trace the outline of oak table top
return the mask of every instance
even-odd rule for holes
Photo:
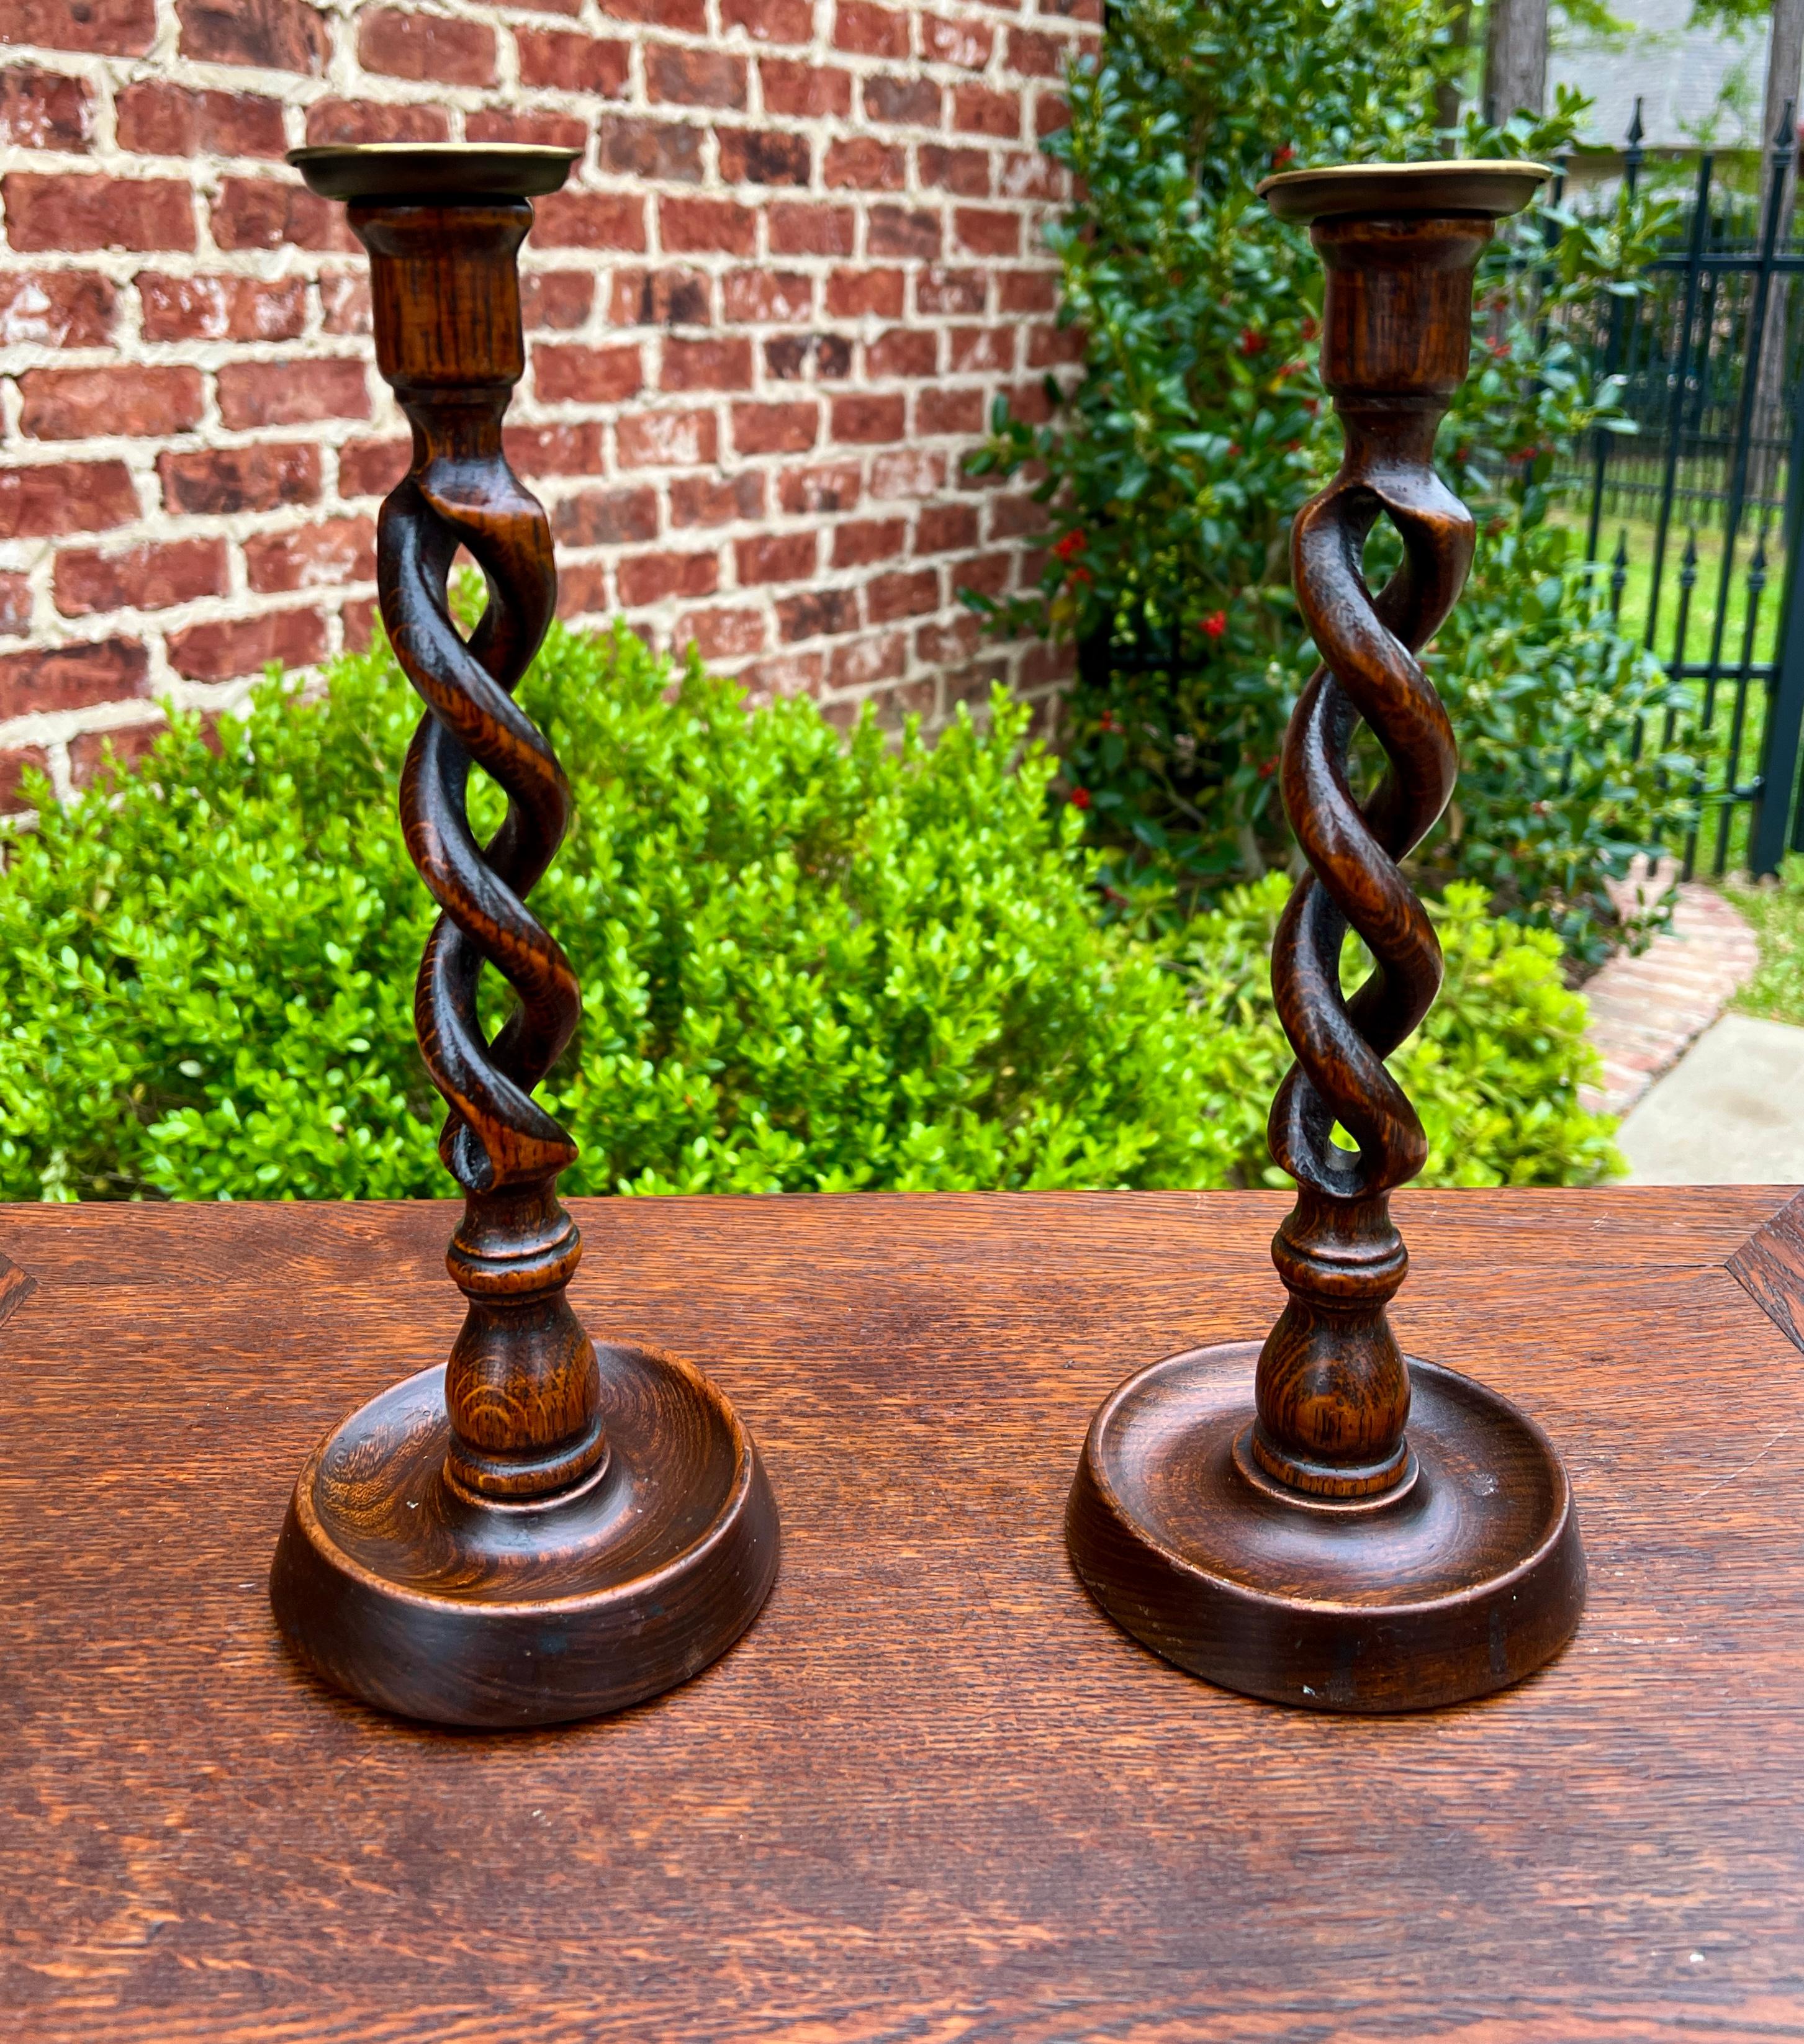
[[[1263,1332],[1281,1299],[1265,1244],[1289,1201],[1279,1194],[938,1196],[571,1202],[588,1247],[572,1295],[592,1331],[678,1350],[714,1373],[761,1444],[783,1516],[779,1582],[747,1639],[690,1685],[615,1719],[521,1735],[448,1734],[386,1719],[326,1692],[289,1662],[268,1614],[267,1567],[295,1472],[326,1426],[389,1381],[444,1359],[461,1304],[442,1267],[450,1206],[43,1207],[1,1211],[0,1539],[0,2021],[8,2044],[423,2044],[424,2040],[794,2044],[1166,2044],[1389,2037],[1502,2044],[1804,2038],[1804,1202],[1783,1189],[1406,1193],[1397,1208],[1415,1263],[1395,1315],[1407,1348],[1478,1374],[1544,1422],[1571,1471],[1591,1570],[1589,1608],[1571,1648],[1521,1688],[1455,1711],[1383,1720],[1299,1715],[1214,1690],[1149,1657],[1098,1615],[1065,1563],[1060,1517],[1090,1410],[1130,1370],[1181,1347]]]

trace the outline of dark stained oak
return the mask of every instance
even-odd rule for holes
[[[1271,1108],[1270,1151],[1298,1189],[1270,1252],[1288,1297],[1258,1350],[1237,1343],[1149,1366],[1096,1416],[1067,1505],[1073,1564],[1105,1610],[1141,1642],[1198,1675],[1267,1700],[1335,1711],[1391,1712],[1464,1701],[1523,1678],[1564,1646],[1583,1610],[1586,1566],[1571,1490],[1550,1440],[1510,1404],[1433,1360],[1405,1357],[1387,1314],[1410,1264],[1389,1197],[1422,1169],[1428,1145],[1419,1117],[1384,1062],[1427,1016],[1443,976],[1435,929],[1399,866],[1439,819],[1456,786],[1458,757],[1448,716],[1417,655],[1453,609],[1471,562],[1474,521],[1433,467],[1437,430],[1467,371],[1475,267],[1498,217],[1519,210],[1548,173],[1532,163],[1441,162],[1286,172],[1258,187],[1279,216],[1307,223],[1325,272],[1321,371],[1346,440],[1340,471],[1294,520],[1290,541],[1297,602],[1321,659],[1287,728],[1282,783],[1287,815],[1307,863],[1274,937],[1271,990],[1295,1059]],[[1383,517],[1402,540],[1402,564],[1375,594],[1361,570],[1367,540]],[[1383,747],[1387,768],[1368,796],[1355,793],[1352,747],[1362,724]],[[1365,940],[1375,968],[1350,995],[1340,982],[1348,929]]]
[[[785,1503],[785,1564],[771,1601],[737,1648],[678,1692],[610,1719],[501,1739],[423,1728],[337,1697],[283,1650],[263,1577],[297,1467],[340,1412],[444,1360],[463,1304],[440,1272],[451,1206],[40,1207],[0,1210],[0,1250],[38,1287],[0,1327],[0,2004],[12,2044],[1202,2044],[1379,2038],[1467,2044],[1765,2044],[1804,2036],[1804,1362],[1731,1271],[1790,1189],[1399,1193],[1417,1266],[1394,1311],[1402,1343],[1493,1385],[1558,1439],[1583,1513],[1591,1597],[1572,1645],[1542,1673],[1476,1704],[1391,1719],[1277,1710],[1193,1680],[1117,1632],[1068,1570],[1060,1513],[1090,1412],[1141,1363],[1268,1325],[1283,1297],[1263,1248],[1288,1204],[1277,1193],[571,1202],[591,1249],[571,1286],[583,1320],[683,1354],[717,1381],[759,1440]]]
[[[299,1654],[338,1687],[393,1711],[447,1723],[516,1728],[622,1708],[687,1679],[738,1639],[767,1595],[779,1560],[777,1509],[758,1454],[725,1399],[680,1360],[590,1338],[567,1297],[583,1243],[556,1190],[576,1146],[532,1096],[574,1033],[582,998],[568,957],[526,905],[567,831],[571,792],[548,740],[512,698],[554,615],[556,575],[548,516],[506,461],[502,423],[525,362],[517,257],[533,219],[527,197],[560,186],[575,152],[552,148],[379,145],[298,149],[290,158],[320,195],[349,201],[348,223],[369,254],[377,365],[413,428],[413,462],[379,514],[376,567],[383,619],[397,659],[425,705],[401,775],[400,814],[410,855],[440,910],[416,982],[415,1020],[423,1064],[448,1107],[439,1154],[467,1199],[445,1261],[467,1304],[448,1362],[352,1413],[315,1451],[298,1481],[270,1577],[275,1615]],[[467,638],[452,616],[447,582],[461,548],[482,570],[487,601]],[[466,805],[473,764],[506,791],[506,816],[487,843],[476,841]],[[491,1039],[479,1012],[484,967],[503,978],[515,1001]]]

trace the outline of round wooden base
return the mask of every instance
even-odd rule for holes
[[[350,1416],[315,1450],[298,1479],[271,1570],[271,1598],[279,1625],[301,1658],[329,1682],[384,1710],[444,1723],[487,1727],[539,1726],[614,1711],[648,1698],[696,1674],[742,1635],[765,1601],[778,1570],[779,1527],[775,1501],[756,1449],[725,1397],[697,1370],[656,1351],[597,1343],[608,1453],[599,1469],[575,1489],[538,1504],[475,1502],[445,1478],[448,1431],[442,1366],[398,1383]]]
[[[1413,1459],[1400,1485],[1383,1497],[1345,1502],[1295,1496],[1268,1479],[1247,1453],[1260,1343],[1239,1342],[1200,1349],[1152,1365],[1107,1399],[1093,1420],[1067,1511],[1067,1541],[1077,1573],[1110,1618],[1163,1657],[1222,1686],[1267,1700],[1325,1711],[1378,1713],[1432,1708],[1478,1697],[1519,1681],[1553,1657],[1573,1635],[1583,1608],[1586,1570],[1569,1485],[1554,1450],[1538,1426],[1504,1399],[1447,1369],[1412,1359],[1408,1440]]]

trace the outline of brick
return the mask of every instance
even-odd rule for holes
[[[329,47],[325,25],[320,13],[304,0],[177,0],[180,53],[184,58],[223,64],[282,70],[314,76],[323,72]]]
[[[581,190],[565,190],[534,202],[533,241],[539,247],[580,247],[642,252],[646,245],[643,202],[637,196]]]
[[[740,585],[791,582],[812,578],[817,571],[817,536],[813,532],[797,533],[764,534],[737,541],[735,547],[737,575]]]
[[[367,650],[375,640],[380,608],[372,598],[355,599],[342,606],[340,612],[344,644],[347,650],[358,653]]]
[[[404,438],[383,440],[365,440],[348,442],[340,449],[338,460],[339,495],[348,499],[388,494],[407,474],[411,461],[411,443]]]
[[[917,434],[924,437],[953,433],[975,435],[983,432],[986,411],[985,394],[979,390],[925,389],[918,393],[915,399],[914,428]]]
[[[869,317],[893,319],[902,317],[905,294],[905,274],[898,269],[845,268],[834,271],[829,277],[825,297],[826,309],[831,317],[849,319]]]
[[[31,712],[52,713],[145,696],[148,693],[148,659],[142,644],[121,636],[92,644],[29,650],[0,658],[0,719],[10,719]]]
[[[646,542],[658,536],[659,512],[656,494],[647,487],[590,490],[567,498],[558,503],[552,513],[554,536],[561,545],[584,548]]]
[[[667,251],[695,252],[715,252],[746,257],[755,252],[758,213],[754,209],[734,202],[705,198],[681,198],[666,196],[658,200],[660,236]]]
[[[948,368],[952,374],[1010,373],[1014,367],[1015,330],[1013,327],[974,327],[951,328],[948,336]]]
[[[702,659],[710,661],[740,657],[764,651],[766,641],[766,623],[762,611],[722,608],[687,611],[678,620],[671,634],[672,647],[681,654],[692,645]]]
[[[944,486],[947,475],[947,459],[943,453],[925,449],[910,448],[876,456],[872,461],[869,485],[870,494],[881,500],[927,497],[933,494]]]
[[[862,494],[862,479],[859,462],[844,459],[786,471],[779,479],[779,501],[783,512],[793,516],[848,511],[856,507]]]
[[[905,429],[905,399],[899,395],[888,396],[857,394],[837,397],[832,402],[830,416],[831,437],[848,444],[881,444],[902,440]]]
[[[1037,97],[1034,110],[1034,134],[1040,140],[1070,126],[1069,107],[1062,94],[1047,93]]]
[[[366,335],[373,332],[373,307],[368,275],[347,271],[323,271],[318,281],[323,330],[335,335]]]
[[[819,432],[818,407],[814,402],[801,403],[744,403],[733,406],[732,429],[734,448],[740,455],[750,455],[804,451],[815,445]]]
[[[978,618],[967,612],[949,621],[937,621],[915,628],[914,648],[916,658],[928,665],[938,666],[970,658],[983,641],[983,631]]]
[[[579,117],[547,110],[525,110],[518,108],[488,108],[471,112],[465,116],[464,136],[469,141],[516,143],[586,150],[589,137],[588,124]]]
[[[940,217],[935,213],[890,205],[879,205],[871,207],[867,225],[867,250],[872,257],[910,257],[931,259],[940,253],[942,229]]]
[[[844,117],[850,111],[852,79],[850,73],[840,68],[762,57],[758,63],[763,102],[767,114],[807,118]]]
[[[625,88],[629,63],[629,45],[621,39],[598,37],[570,31],[521,29],[515,33],[521,80],[526,86],[589,93],[610,98],[622,97]]]
[[[15,251],[67,252],[110,248],[192,251],[197,240],[191,190],[187,183],[171,179],[125,179],[94,175],[13,173],[0,180],[10,245]]]
[[[25,805],[22,786],[24,774],[28,768],[48,775],[48,755],[42,747],[26,746],[0,751],[0,809],[10,813],[21,810]]]
[[[690,599],[714,594],[718,585],[718,558],[712,552],[683,554],[663,551],[624,558],[616,568],[616,582],[622,604],[643,606],[673,597]]]
[[[901,519],[853,521],[833,528],[831,564],[835,569],[864,566],[901,557],[908,533],[906,522]]]
[[[1001,595],[1009,586],[1010,574],[1018,563],[1025,569],[1023,586],[1037,579],[1043,562],[1033,554],[1010,551],[968,556],[951,566],[951,583],[953,590],[969,589],[994,597]]]
[[[480,23],[392,7],[365,10],[358,18],[357,54],[360,64],[367,71],[412,81],[471,86],[493,85],[496,80],[496,50],[494,31]]]
[[[931,612],[940,607],[940,581],[937,570],[925,569],[893,573],[875,578],[865,587],[867,615],[873,624]]]
[[[654,271],[621,271],[614,274],[609,312],[615,325],[658,326],[711,325],[711,282],[706,275],[686,268]]]
[[[533,359],[533,389],[540,402],[548,403],[617,403],[637,394],[644,385],[640,348],[629,344],[600,349],[569,344],[542,344],[534,351]]]
[[[93,98],[83,80],[25,64],[0,70],[0,147],[48,149],[77,152],[87,151],[93,126]]]
[[[155,721],[138,724],[106,732],[76,734],[69,744],[71,776],[78,788],[87,786],[98,778],[135,765],[148,754],[164,726],[160,718]]]
[[[925,14],[918,17],[921,57],[925,60],[974,71],[983,70],[989,61],[993,45],[993,31],[988,25]]]
[[[872,379],[928,378],[937,373],[938,336],[933,332],[908,328],[892,328],[865,348],[866,375]]]
[[[344,207],[318,198],[293,179],[229,177],[224,179],[210,211],[215,243],[223,250],[271,249],[291,246],[310,249],[362,252],[344,221]]]
[[[978,544],[978,515],[975,505],[962,504],[924,507],[917,523],[912,551],[918,555],[968,549]]]
[[[867,0],[838,0],[835,8],[833,37],[834,46],[860,55],[904,59],[910,55],[909,15],[902,12],[870,4]]]
[[[767,213],[771,251],[775,255],[852,256],[855,248],[856,213],[848,206],[774,203]]]
[[[120,147],[135,152],[173,156],[282,157],[287,146],[281,102],[257,94],[190,90],[162,82],[144,81],[121,90],[115,101],[116,130]]]
[[[593,475],[604,467],[603,427],[599,421],[592,420],[573,424],[540,427],[517,426],[504,429],[504,445],[508,461],[517,473],[525,476]]]
[[[299,278],[274,282],[217,275],[183,278],[140,271],[135,280],[140,305],[141,329],[146,340],[161,342],[202,340],[273,340],[297,338],[303,328],[306,311],[306,285]]]
[[[988,513],[988,536],[993,540],[1036,535],[1044,532],[1050,522],[1047,508],[1029,496],[1010,493],[996,494],[990,498]]]
[[[723,309],[727,320],[748,324],[764,324],[808,319],[814,311],[814,281],[810,276],[795,272],[776,272],[766,270],[743,270],[729,272],[723,281]]]
[[[771,131],[724,129],[717,131],[720,171],[722,179],[728,182],[806,186],[810,180],[812,161],[811,145],[806,136]]]
[[[375,576],[375,523],[367,517],[340,517],[284,532],[254,534],[245,538],[242,548],[250,589],[257,594],[287,593],[319,587],[337,588],[348,583],[372,582]]]
[[[748,104],[748,73],[745,59],[715,51],[652,43],[645,46],[644,61],[647,90],[652,102],[701,106],[724,109],[742,109]]]
[[[1013,257],[1020,254],[1021,214],[997,208],[957,207],[953,214],[955,238],[961,251],[979,256],[992,257]]]
[[[752,379],[752,351],[749,340],[737,336],[697,340],[668,340],[664,345],[660,387],[673,391],[701,390],[742,390],[749,388]]]
[[[692,467],[713,463],[717,456],[717,428],[713,413],[703,411],[645,413],[621,418],[616,425],[616,455],[621,468]]]
[[[0,574],[0,636],[21,636],[30,629],[34,603],[28,578],[21,573],[7,572]]]
[[[603,171],[667,182],[701,182],[704,174],[702,146],[706,130],[693,125],[611,115],[598,124],[598,158]]]
[[[221,418],[231,431],[333,419],[367,418],[371,404],[364,367],[360,360],[340,357],[312,357],[281,361],[232,363],[221,367],[216,379]]]
[[[851,342],[841,336],[817,334],[786,335],[766,342],[764,352],[767,374],[780,381],[806,378],[811,372],[817,381],[843,380],[850,372],[852,351]]]
[[[943,93],[941,86],[928,79],[899,78],[879,74],[865,78],[861,89],[866,118],[885,125],[939,128],[943,123]]]
[[[856,629],[859,623],[856,594],[847,590],[823,590],[783,600],[776,605],[779,636],[787,644],[818,636],[837,635]]]
[[[225,594],[229,587],[225,541],[217,536],[166,543],[147,543],[111,553],[90,549],[63,549],[56,558],[52,596],[58,612],[65,617],[125,609],[156,610],[206,596]]]
[[[591,274],[582,271],[536,271],[525,274],[521,279],[522,319],[527,331],[571,329],[582,325],[590,316],[594,303],[595,280]]]
[[[1004,313],[1044,313],[1054,311],[1057,303],[1057,280],[1053,275],[1044,270],[1002,272],[999,280],[998,309]]]
[[[1019,140],[1021,132],[1022,110],[1020,94],[1016,91],[1000,91],[978,84],[964,84],[954,88],[952,97],[952,126],[960,133],[984,134],[1010,140]]]
[[[761,517],[765,508],[765,478],[760,471],[748,471],[731,477],[679,476],[673,478],[670,488],[671,522],[676,527],[708,526]]]
[[[964,197],[988,197],[991,185],[990,155],[983,150],[921,144],[916,151],[920,183],[929,188],[946,190]]]
[[[0,42],[11,46],[26,45],[96,54],[140,56],[148,51],[156,33],[155,0],[0,0]]]
[[[186,679],[219,681],[257,673],[273,662],[285,669],[312,665],[322,658],[326,644],[322,614],[312,608],[303,608],[267,613],[245,619],[195,624],[170,635],[167,647],[171,663]]]
[[[915,300],[917,313],[923,316],[981,314],[987,309],[987,281],[985,271],[976,270],[956,270],[933,267],[920,273],[915,281]]]
[[[1083,329],[1075,326],[1062,328],[1053,326],[1038,326],[1029,330],[1026,361],[1029,368],[1040,369],[1076,364],[1083,361],[1087,350]]]
[[[411,141],[436,142],[449,139],[449,120],[445,113],[437,107],[331,98],[314,103],[307,111],[306,133],[308,145]]]
[[[738,678],[747,691],[746,700],[751,708],[762,708],[777,698],[811,694],[819,687],[825,669],[822,655],[816,652],[802,655],[793,655],[764,661],[742,670]]]
[[[1063,77],[1068,59],[1075,45],[1068,36],[1050,34],[1040,30],[1011,26],[1008,32],[1007,58],[1010,70],[1030,76]]]
[[[721,0],[721,18],[723,29],[742,28],[753,40],[804,46],[814,40],[815,10],[811,0]]]
[[[121,461],[106,460],[88,463],[57,462],[0,470],[0,539],[37,537],[71,532],[102,531],[136,520],[140,513],[130,473]]]
[[[165,437],[193,428],[202,416],[203,390],[200,371],[192,368],[133,365],[75,369],[38,369],[27,371],[18,378],[21,399],[21,429],[29,437],[41,440],[79,440],[116,434],[136,437]]]
[[[56,271],[0,275],[0,346],[31,344],[52,347],[93,347],[107,344],[111,340],[117,296],[113,286],[101,275],[82,271]]]
[[[598,563],[577,563],[560,573],[557,595],[557,614],[560,618],[567,619],[610,612],[614,607],[606,565]]]
[[[878,682],[899,678],[906,671],[907,653],[906,635],[898,631],[877,634],[840,644],[833,648],[829,660],[828,678],[829,686],[836,689],[868,687]]]
[[[1063,171],[1050,157],[1037,152],[1006,152],[998,189],[1002,196],[1018,198],[1055,198],[1061,196],[1066,189]]]
[[[825,182],[829,189],[849,188],[874,190],[902,190],[906,184],[906,159],[902,149],[866,136],[833,143],[827,151],[823,167]]]
[[[319,451],[310,445],[267,444],[252,447],[163,453],[157,462],[165,505],[168,510],[196,514],[231,514],[312,502],[318,498],[321,485]]]

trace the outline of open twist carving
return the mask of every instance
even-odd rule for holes
[[[567,1045],[580,1014],[578,981],[565,952],[525,905],[560,843],[570,814],[569,786],[547,740],[511,697],[549,624],[556,590],[546,513],[509,469],[498,445],[504,390],[494,402],[491,432],[469,436],[478,445],[431,455],[390,495],[381,511],[378,554],[383,612],[398,661],[428,706],[410,748],[401,785],[401,815],[410,857],[442,912],[424,952],[416,992],[416,1022],[424,1062],[450,1110],[439,1142],[442,1159],[467,1193],[488,1193],[554,1178],[576,1155],[571,1139],[530,1096]],[[474,556],[488,582],[489,603],[467,642],[453,621],[448,597],[448,576],[460,544]],[[476,843],[466,800],[472,760],[494,778],[509,798],[506,817],[487,845]],[[485,960],[505,976],[520,1003],[490,1042],[478,1020],[477,982]]]
[[[1347,452],[1337,478],[1299,514],[1292,536],[1298,600],[1323,663],[1305,688],[1286,737],[1282,779],[1287,809],[1311,870],[1293,892],[1273,953],[1274,1002],[1297,1059],[1275,1097],[1268,1127],[1272,1156],[1303,1185],[1327,1197],[1352,1201],[1388,1193],[1421,1170],[1427,1148],[1419,1116],[1383,1062],[1423,1020],[1439,990],[1443,965],[1433,926],[1399,866],[1441,814],[1454,789],[1458,758],[1448,718],[1417,655],[1452,609],[1470,566],[1474,537],[1471,517],[1436,475],[1429,457],[1440,411],[1371,412],[1342,403]],[[1388,517],[1404,544],[1404,561],[1375,597],[1367,589],[1360,563],[1364,545],[1380,514]],[[1363,803],[1351,786],[1350,751],[1360,720],[1371,728],[1389,764]],[[1377,967],[1349,998],[1341,988],[1340,955],[1349,924],[1372,952]],[[1332,1140],[1338,1121],[1359,1143],[1356,1156]]]

